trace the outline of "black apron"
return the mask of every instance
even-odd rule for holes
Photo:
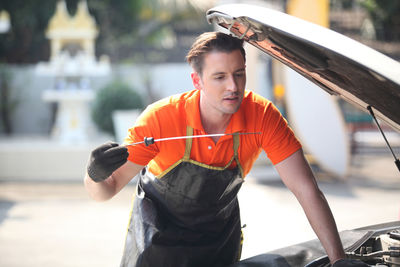
[[[241,230],[239,208],[237,194],[243,182],[242,171],[238,158],[239,135],[233,135],[234,155],[229,163],[224,167],[209,166],[189,159],[193,139],[186,139],[186,148],[184,157],[158,177],[156,177],[144,168],[140,174],[128,229],[121,266],[126,267],[200,267],[226,266],[240,260],[242,235]],[[228,169],[234,159],[237,163],[237,167],[233,169]],[[193,135],[192,127],[187,127],[187,135]]]

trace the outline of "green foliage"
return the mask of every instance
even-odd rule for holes
[[[382,40],[391,41],[400,41],[400,1],[396,0],[360,0],[362,6],[367,10],[377,32],[377,38]]]
[[[45,0],[39,2],[31,0],[15,0],[13,1],[0,1],[0,10],[6,10],[10,14],[11,28],[9,32],[0,34],[0,61],[7,63],[29,63],[36,62],[40,59],[49,58],[49,44],[45,36],[45,29],[47,26],[48,21],[54,11],[55,1]]]
[[[112,117],[112,112],[116,110],[143,109],[144,105],[141,96],[134,90],[128,86],[128,85],[118,81],[114,81],[108,85],[98,91],[94,102],[92,108],[92,117],[98,128],[106,132],[115,135]]]
[[[13,77],[11,73],[4,64],[0,64],[0,122],[0,132],[3,132],[8,135],[12,134],[13,130],[11,117],[19,103],[19,100],[13,96],[12,96],[11,92],[12,88],[10,86]]]
[[[117,62],[133,58],[138,54],[144,54],[158,45],[165,37],[165,27],[174,29],[171,34],[176,35],[176,28],[190,26],[192,30],[204,29],[204,25],[208,26],[205,19],[204,12],[194,8],[189,2],[180,1],[140,0],[88,0],[87,4],[91,15],[95,18],[99,31],[99,35],[96,41],[96,52],[98,56],[104,54],[109,56],[112,62]],[[0,61],[8,63],[35,63],[39,61],[47,61],[49,57],[49,41],[45,35],[48,23],[55,11],[57,0],[14,0],[12,1],[0,1],[0,10],[6,10],[10,14],[11,22],[11,29],[8,33],[0,34]],[[79,0],[65,0],[70,16],[75,14]],[[144,61],[149,62],[149,58],[143,58]],[[178,2],[183,4],[176,6]]]

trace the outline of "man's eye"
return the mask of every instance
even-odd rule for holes
[[[217,80],[221,80],[225,77],[223,76],[215,76],[215,79]]]
[[[238,77],[243,77],[244,75],[244,73],[236,73],[235,76]]]

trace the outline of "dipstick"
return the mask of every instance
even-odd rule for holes
[[[145,137],[143,141],[125,145],[126,146],[133,146],[141,144],[146,144],[144,145],[148,146],[155,143],[156,142],[175,140],[199,138],[212,137],[218,137],[230,135],[242,135],[257,134],[261,134],[261,132],[250,132],[244,133],[238,132],[236,133],[228,133],[214,134],[198,135],[184,136],[180,136],[163,138],[155,139],[152,137]]]

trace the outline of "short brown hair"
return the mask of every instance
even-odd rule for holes
[[[237,38],[227,34],[219,32],[207,32],[202,34],[196,39],[186,57],[187,62],[191,65],[194,70],[202,75],[204,55],[208,53],[213,51],[226,52],[231,52],[235,50],[240,50],[245,62],[246,58],[245,53],[243,46],[243,40]]]

